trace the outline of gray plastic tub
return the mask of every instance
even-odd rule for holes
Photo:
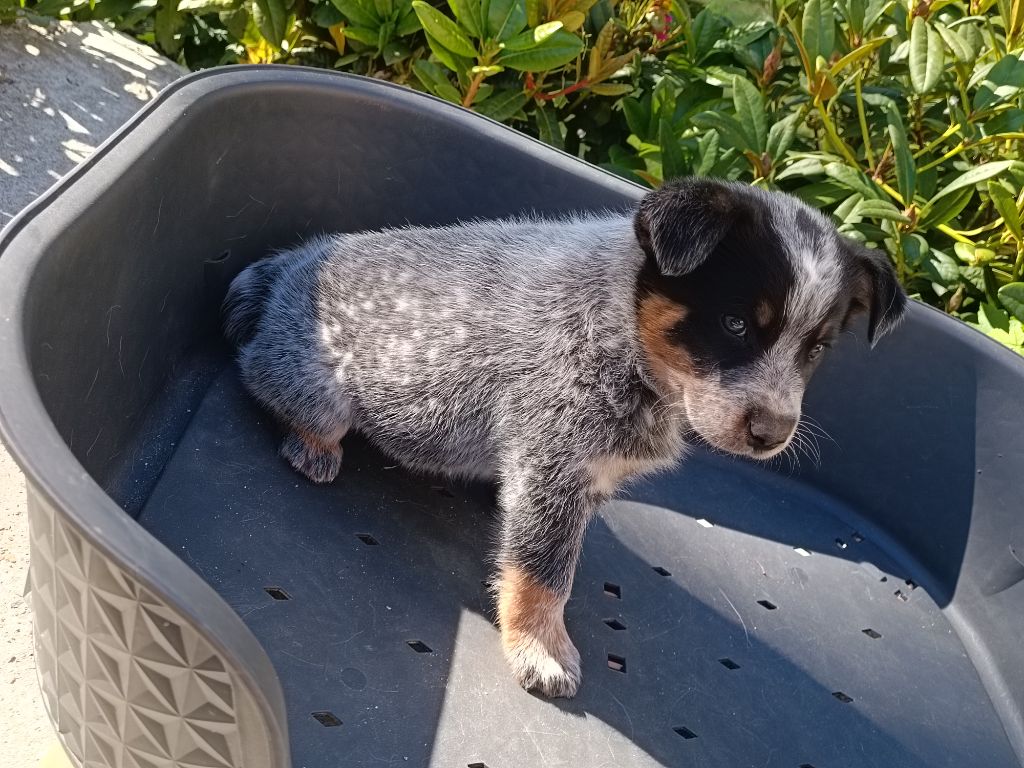
[[[566,621],[583,655],[584,683],[576,700],[550,702],[518,690],[504,667],[483,581],[493,490],[408,475],[356,438],[346,448],[346,467],[331,487],[313,487],[276,457],[277,427],[243,395],[218,328],[218,304],[233,274],[268,251],[320,232],[631,205],[642,190],[466,111],[388,84],[296,68],[233,68],[194,75],[172,86],[77,170],[5,229],[0,247],[0,429],[28,479],[36,649],[46,705],[74,762],[90,766],[487,766],[915,767],[1020,767],[1024,753],[1024,415],[1024,360],[941,314],[915,304],[905,324],[874,351],[847,337],[814,380],[805,408],[834,438],[822,442],[820,465],[766,467],[704,453],[606,506],[589,533]]]

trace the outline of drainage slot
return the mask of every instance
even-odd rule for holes
[[[844,550],[848,547],[847,543],[841,538],[835,538],[835,544],[839,549]]]
[[[411,640],[406,642],[415,652],[420,653],[431,653],[433,652],[431,648],[421,641],[417,640]]]
[[[290,595],[284,590],[277,587],[266,587],[264,590],[267,594],[275,600],[290,600]]]
[[[853,701],[853,699],[842,691],[834,691],[831,695],[838,700],[843,703],[849,703]]]
[[[624,657],[613,654],[608,654],[607,660],[608,668],[614,671],[625,673],[626,671],[626,660]]]
[[[777,606],[768,600],[760,600],[756,602],[767,610],[776,610]]]
[[[489,768],[486,764],[482,762],[476,762],[467,764],[467,768]]]
[[[804,557],[808,557],[812,554],[809,551],[802,547],[794,547],[793,550],[799,555]]]
[[[858,532],[854,532],[851,537],[855,543],[860,543],[864,541],[863,535]]]
[[[704,518],[696,519],[697,524],[701,525],[702,527],[709,528],[713,527],[714,524]]]
[[[862,630],[862,633],[873,639],[878,639],[883,636],[872,628],[867,628]]]
[[[672,574],[666,569],[660,566],[653,566],[652,569],[655,573],[666,577]]]
[[[615,583],[605,582],[603,590],[605,595],[617,599],[621,599],[621,587]]]
[[[723,658],[718,660],[721,665],[730,670],[735,670],[740,668],[740,665],[728,658]]]
[[[673,731],[684,739],[688,740],[697,738],[697,734],[691,730],[683,726],[675,727],[674,726]]]
[[[355,536],[365,544],[371,546],[376,546],[380,544],[372,535],[364,533],[359,533]]]
[[[317,720],[322,726],[329,727],[335,727],[340,726],[343,724],[341,720],[337,718],[334,714],[328,711],[311,712],[313,718]]]
[[[613,630],[618,631],[626,630],[627,626],[617,619],[610,618],[604,620],[604,623]]]

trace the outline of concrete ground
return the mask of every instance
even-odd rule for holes
[[[185,71],[148,48],[98,22],[78,24],[63,22],[43,25],[22,20],[0,27],[0,227],[18,212],[82,160],[164,86],[182,75]],[[23,478],[6,452],[0,446],[0,763],[7,768],[33,768],[52,748],[55,738],[38,691],[32,650],[31,611],[24,595],[28,564],[28,542]],[[55,753],[50,753],[50,764],[55,764]]]

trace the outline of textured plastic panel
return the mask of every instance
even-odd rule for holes
[[[254,705],[226,661],[192,624],[91,545],[33,494],[30,498],[31,587],[36,661],[46,708],[69,754],[77,765],[87,768],[188,768],[194,767],[221,768],[258,764],[269,752],[265,733],[253,726]]]

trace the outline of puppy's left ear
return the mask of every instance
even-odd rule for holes
[[[634,231],[643,250],[656,264],[661,274],[670,277],[678,277],[693,271],[708,258],[742,214],[743,204],[740,192],[728,183],[702,178],[685,178],[667,183],[646,195],[641,201],[634,220]]]
[[[890,258],[884,251],[868,248],[854,241],[844,238],[843,245],[852,262],[855,276],[855,285],[852,309],[866,312],[868,316],[868,343],[873,347],[879,338],[893,329],[903,316],[907,301],[906,295],[898,280]]]

